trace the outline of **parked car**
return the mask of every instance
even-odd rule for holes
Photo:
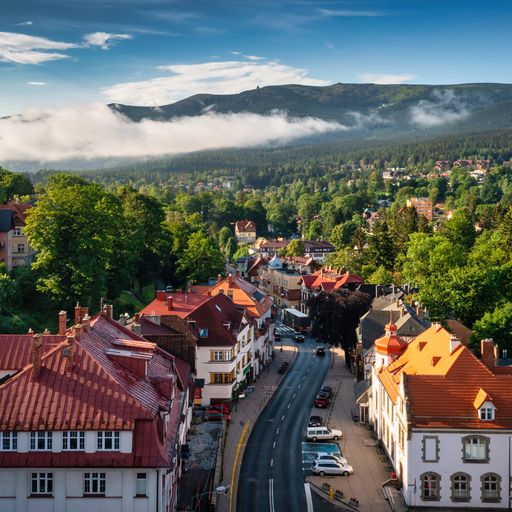
[[[328,396],[329,399],[332,398],[332,391],[333,393],[332,387],[328,386],[323,386],[320,391],[321,394],[324,395]]]
[[[208,421],[220,421],[224,420],[229,423],[230,422],[232,418],[229,414],[225,414],[220,411],[207,411],[205,415],[205,420]]]
[[[230,409],[228,405],[226,404],[216,404],[209,407],[208,406],[207,412],[219,412],[224,414],[228,414],[230,413]]]
[[[330,429],[326,427],[308,427],[306,431],[306,439],[311,441],[324,440],[337,440],[342,437],[342,433],[340,430]]]
[[[325,462],[334,462],[340,464],[347,464],[347,459],[344,457],[332,454],[318,453],[316,458],[314,462],[316,463]]]
[[[329,406],[330,402],[329,398],[325,396],[319,394],[315,399],[314,406],[317,408],[326,408]]]
[[[322,346],[318,346],[316,349],[316,355],[319,356],[325,356],[326,352],[325,349],[326,348]]]
[[[320,416],[318,416],[314,415],[309,418],[308,426],[311,427],[323,426],[323,418]]]
[[[289,367],[289,363],[285,361],[281,366],[278,371],[279,374],[284,374],[288,368]]]
[[[281,333],[279,332],[275,332],[274,335],[274,340],[277,341],[281,341],[282,337],[281,339]]]
[[[294,335],[294,340],[297,342],[303,342],[305,341],[305,337],[302,333],[298,332],[295,332]]]
[[[353,467],[347,464],[341,464],[334,462],[330,462],[326,461],[324,462],[315,462],[311,469],[313,473],[317,474],[321,476],[328,475],[339,475],[348,476],[353,473]]]

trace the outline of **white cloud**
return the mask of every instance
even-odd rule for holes
[[[418,76],[410,74],[381,74],[367,73],[359,75],[359,79],[363,82],[367,83],[380,84],[400,84],[407,81],[414,80]]]
[[[34,23],[30,20],[29,20],[15,24],[18,26],[30,26]]]
[[[85,34],[84,38],[86,46],[99,46],[104,50],[108,50],[114,41],[125,40],[129,40],[133,38],[133,36],[128,34],[109,33],[103,32],[94,32],[94,33]]]
[[[7,32],[0,32],[0,61],[9,62],[13,62],[21,64],[39,64],[47,61],[56,60],[67,58],[67,55],[59,52],[48,50],[66,50],[79,47],[79,45],[64,42],[54,41],[46,38],[17,33]]]
[[[313,118],[289,118],[283,113],[276,113],[268,117],[250,113],[230,114],[209,113],[202,116],[181,118],[166,122],[144,120],[135,124],[101,104],[83,105],[84,106],[47,109],[33,109],[20,116],[0,119],[0,161],[25,161],[54,162],[66,159],[86,159],[120,157],[136,157],[170,155],[201,150],[234,147],[250,147],[274,143],[285,143],[297,138],[323,133],[348,129],[341,124]]]
[[[33,86],[46,86],[47,84],[46,82],[38,81],[30,81],[25,83],[28,85]]]
[[[112,102],[140,105],[168,104],[198,93],[227,94],[253,89],[259,86],[285,84],[322,85],[330,85],[328,81],[309,78],[307,70],[292,67],[273,61],[224,61],[193,64],[159,66],[159,70],[169,72],[171,76],[164,76],[137,82],[119,83],[103,89],[104,94]]]
[[[456,96],[454,91],[450,89],[444,90],[435,90],[432,95],[433,97],[432,101],[428,100],[420,100],[417,105],[411,107],[410,111],[412,123],[425,127],[432,127],[455,121],[461,120],[468,116],[470,112],[464,101]]]
[[[337,10],[321,8],[317,10],[322,16],[331,17],[370,17],[383,16],[384,13],[377,11],[367,11],[345,10]]]

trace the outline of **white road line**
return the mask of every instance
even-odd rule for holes
[[[306,497],[307,507],[307,511],[309,512],[313,512],[313,505],[311,491],[310,484],[308,483],[304,483]]]
[[[272,468],[273,466],[273,459],[271,459],[271,463],[270,464]]]
[[[274,449],[276,445],[276,441],[274,441],[273,446]]]
[[[269,496],[270,508],[270,512],[275,512],[274,506],[274,502],[273,483],[273,479],[269,479]]]
[[[277,436],[279,434],[279,430],[281,429],[277,428],[276,433]]]
[[[296,393],[294,393],[292,397],[292,399],[296,397]]]
[[[291,404],[290,402],[287,407],[287,409],[289,409]]]
[[[297,389],[300,389],[301,385],[300,383]]]
[[[284,421],[285,415],[283,415],[281,421]]]

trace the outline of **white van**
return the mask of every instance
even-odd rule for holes
[[[311,441],[324,440],[337,440],[342,437],[342,433],[340,430],[336,430],[330,429],[326,427],[308,427],[306,433],[306,439]]]

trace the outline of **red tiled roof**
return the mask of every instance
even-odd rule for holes
[[[235,223],[235,227],[238,232],[255,232],[256,230],[256,225],[253,221],[247,220],[241,220],[243,221],[238,221]]]
[[[181,318],[185,318],[197,308],[201,304],[208,300],[208,296],[204,295],[180,293],[174,293],[170,294],[165,294],[165,300],[159,300],[158,298],[154,300],[140,312],[141,315],[152,316],[177,316]],[[169,309],[168,299],[172,297],[172,308]]]
[[[29,334],[25,335],[0,334],[0,370],[20,370],[30,363],[32,352],[33,336]],[[41,338],[42,343],[41,352],[43,355],[60,343],[67,340],[65,336],[53,335],[43,335]]]
[[[0,210],[9,210],[13,212],[16,227],[17,226],[25,226],[26,217],[27,215],[27,211],[33,206],[26,203],[21,203],[13,202],[6,204],[0,204]]]

